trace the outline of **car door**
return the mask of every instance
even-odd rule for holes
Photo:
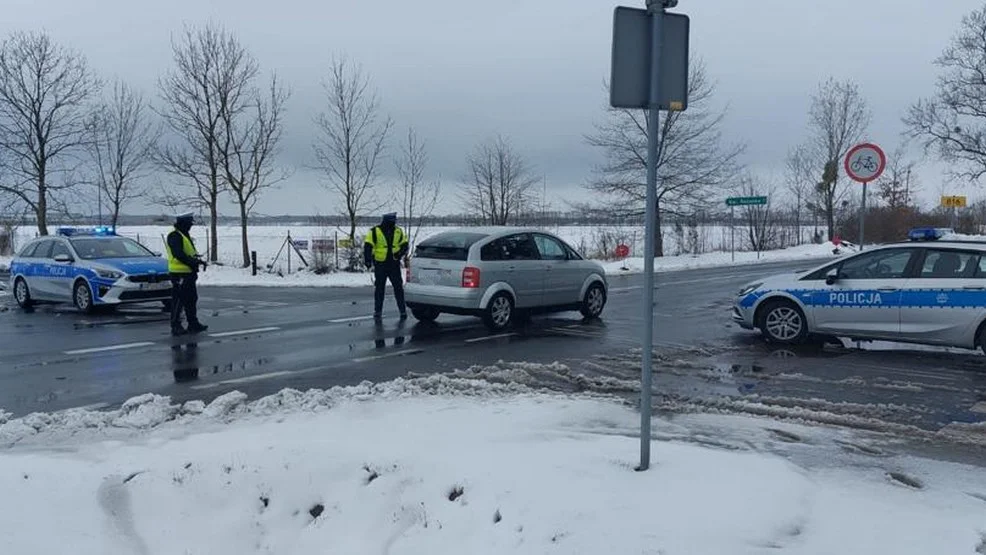
[[[543,302],[544,273],[540,265],[538,249],[530,233],[521,233],[506,236],[492,241],[481,249],[481,257],[483,261],[482,276],[491,276],[489,283],[502,282],[507,283],[513,290],[516,296],[515,303],[518,308],[528,308],[541,306]]]
[[[43,300],[57,300],[49,273],[50,271],[49,264],[51,261],[49,257],[52,248],[54,244],[54,239],[45,239],[40,242],[32,254],[26,271],[27,279],[31,294],[33,298]]]
[[[961,345],[972,338],[986,310],[986,275],[979,270],[986,267],[981,261],[981,253],[967,250],[942,248],[930,248],[924,250],[922,259],[915,269],[914,276],[908,280],[902,293],[901,306],[901,337],[906,340],[943,345]]]
[[[51,294],[55,296],[58,300],[72,300],[72,292],[73,280],[77,272],[74,263],[74,256],[65,241],[60,239],[55,238],[47,262],[48,278],[51,289]],[[73,260],[70,262],[59,262],[54,259],[60,255],[68,256]]]
[[[835,266],[837,278],[831,285],[823,281],[812,293],[812,318],[816,332],[865,338],[896,339],[900,331],[901,292],[907,282],[907,273],[918,250],[914,248],[889,248],[875,250],[854,256]]]
[[[578,279],[578,269],[569,259],[568,252],[564,245],[552,237],[542,234],[534,234],[534,240],[539,252],[541,267],[544,272],[544,287],[543,304],[549,306],[556,306],[570,304],[575,302],[581,283],[573,287],[573,282]]]

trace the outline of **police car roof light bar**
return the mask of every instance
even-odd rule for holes
[[[110,226],[98,226],[100,227],[86,228],[63,227],[57,228],[57,234],[64,237],[83,236],[115,236],[116,234],[114,228]]]

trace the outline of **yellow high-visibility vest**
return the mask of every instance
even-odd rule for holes
[[[372,246],[374,259],[377,262],[382,262],[394,259],[394,255],[407,245],[408,241],[406,235],[400,227],[395,227],[392,244],[388,246],[384,232],[379,226],[374,226],[366,236],[365,242]]]
[[[166,249],[169,273],[180,274],[186,274],[193,273],[193,269],[176,258],[172,252],[170,246],[166,243]],[[198,256],[197,250],[189,237],[179,230],[174,230],[180,234],[183,240],[183,250],[186,255],[192,258]]]

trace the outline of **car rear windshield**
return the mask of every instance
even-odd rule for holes
[[[471,246],[486,236],[482,234],[458,232],[445,232],[429,238],[421,242],[415,250],[415,257],[422,258],[453,260],[459,260],[464,261],[468,259],[468,253]]]
[[[115,237],[111,238],[80,238],[71,240],[73,246],[79,256],[84,259],[132,258],[151,257],[155,255],[135,241],[122,237]]]

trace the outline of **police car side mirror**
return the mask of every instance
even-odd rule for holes
[[[54,261],[60,263],[70,263],[75,261],[70,255],[64,254],[59,254],[54,257]]]
[[[827,285],[833,285],[838,281],[839,277],[839,273],[838,269],[832,269],[826,274],[826,278],[825,280]]]

